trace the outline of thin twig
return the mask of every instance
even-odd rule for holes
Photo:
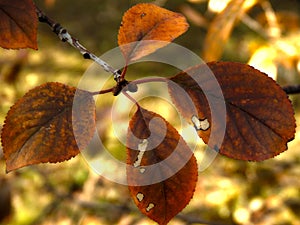
[[[300,85],[288,85],[290,86],[285,86],[281,88],[288,94],[299,94],[300,92]]]
[[[150,78],[145,78],[137,80],[131,81],[131,83],[136,85],[139,84],[154,82],[167,82],[168,80],[167,78],[161,77],[148,77]]]
[[[114,76],[115,81],[119,81],[122,72],[120,70],[116,69],[115,69],[107,63],[88,50],[82,45],[79,43],[78,39],[75,38],[71,36],[67,30],[58,23],[53,20],[50,18],[42,11],[36,6],[35,5],[37,15],[40,22],[48,24],[52,29],[53,32],[59,37],[62,42],[66,42],[68,43],[79,51],[85,59],[90,59],[94,61],[102,67],[106,72],[112,72]]]
[[[94,92],[90,92],[90,94],[95,95],[103,94],[113,92],[114,88],[111,88],[107,89],[99,91]]]

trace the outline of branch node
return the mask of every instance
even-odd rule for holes
[[[132,93],[137,92],[138,91],[138,87],[137,84],[133,83],[130,82],[127,86],[127,90]]]
[[[121,77],[121,73],[122,74],[121,70],[118,69],[113,72],[114,78],[115,81],[119,82]]]
[[[58,35],[60,35],[58,34],[62,31],[60,30],[63,29],[61,25],[59,23],[55,23],[52,27],[53,32]]]
[[[43,15],[40,13],[38,13],[38,16],[39,22],[43,22],[43,23],[47,22],[47,18]]]
[[[90,54],[86,52],[82,54],[84,59],[91,59]]]
[[[124,79],[120,81],[119,81],[115,87],[113,89],[113,95],[115,96],[119,95],[121,91],[122,91],[124,87],[125,87],[130,83],[126,80]]]

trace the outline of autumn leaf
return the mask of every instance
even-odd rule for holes
[[[15,104],[8,112],[2,132],[1,137],[7,172],[29,165],[49,162],[53,163],[60,162],[67,160],[77,155],[81,149],[85,148],[94,134],[95,126],[95,114],[94,101],[92,95],[88,92],[81,90],[59,83],[50,82],[32,89],[19,100]],[[73,100],[76,95],[76,102]],[[74,135],[76,133],[76,140]]]
[[[197,179],[197,165],[195,157],[183,139],[174,128],[164,119],[159,115],[139,107],[130,121],[127,139],[127,177],[131,196],[141,212],[161,225],[165,225],[188,204],[193,195]]]
[[[118,43],[127,62],[135,60],[152,53],[158,49],[167,45],[187,30],[189,26],[184,16],[178,13],[173,12],[150,3],[143,3],[135,5],[124,14],[118,36]]]
[[[0,46],[4,48],[11,49],[30,48],[37,49],[37,25],[38,21],[35,9],[34,3],[30,0],[0,0]]]
[[[181,113],[197,130],[199,135],[210,147],[231,158],[244,160],[259,161],[267,159],[275,156],[287,149],[287,142],[294,138],[295,128],[295,123],[294,112],[291,103],[286,94],[275,81],[270,78],[265,74],[245,64],[230,62],[212,62],[205,65],[200,65],[193,67],[188,70],[170,78],[168,85],[170,94],[175,104]],[[226,112],[225,127],[220,126],[222,118],[221,112]],[[212,122],[211,111],[209,106],[214,106],[215,119]],[[224,97],[217,96],[219,84]],[[214,144],[224,140],[220,148]],[[212,129],[215,133],[210,137]],[[198,112],[193,110],[193,104]],[[219,133],[225,128],[225,133]],[[221,108],[225,105],[225,111]],[[206,98],[209,97],[210,103]]]

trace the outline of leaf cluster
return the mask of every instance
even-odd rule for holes
[[[102,66],[113,73],[116,83],[114,87],[96,92],[91,92],[55,82],[46,83],[31,90],[15,103],[8,112],[1,134],[2,143],[7,172],[29,165],[48,162],[55,163],[70,159],[86,148],[95,132],[95,105],[93,96],[111,93],[115,95],[123,94],[135,103],[136,110],[129,123],[126,147],[127,159],[127,178],[131,197],[141,212],[161,225],[166,224],[187,205],[193,196],[196,187],[198,172],[196,159],[192,151],[174,127],[160,115],[142,107],[137,101],[130,96],[130,92],[137,92],[139,84],[148,80],[130,81],[126,80],[128,64],[154,52],[170,43],[176,38],[186,32],[189,26],[184,16],[149,3],[142,3],[132,7],[124,14],[118,35],[118,43],[126,62],[122,71],[116,71],[102,62]],[[194,66],[171,77],[158,79],[167,84],[169,93],[175,106],[186,121],[192,125],[201,139],[212,149],[223,155],[237,160],[261,161],[274,157],[287,149],[287,143],[293,139],[295,134],[295,121],[293,107],[286,94],[279,85],[265,74],[245,64],[233,62],[210,62],[205,64]],[[37,49],[36,35],[37,31],[37,17],[52,26],[54,22],[43,16],[30,0],[20,2],[15,0],[8,1],[4,0],[0,4],[0,17],[2,22],[0,26],[0,46],[9,49],[30,48]],[[90,53],[73,38],[68,36],[66,31],[56,23],[52,30],[64,41],[69,42],[80,51],[85,58],[93,59],[94,55]]]

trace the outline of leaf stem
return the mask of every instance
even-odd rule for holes
[[[99,91],[94,92],[90,92],[90,94],[95,95],[103,94],[113,92],[114,88],[111,88],[107,89]]]
[[[52,29],[53,32],[59,37],[62,42],[66,42],[68,43],[75,48],[82,54],[83,58],[92,60],[98,64],[107,72],[113,73],[115,81],[116,80],[117,82],[120,78],[122,72],[118,69],[116,69],[111,66],[107,63],[85,48],[82,44],[79,43],[78,39],[75,38],[70,35],[66,29],[52,19],[50,18],[42,11],[36,6],[35,5],[37,15],[40,22],[48,24]]]
[[[147,83],[152,82],[166,82],[167,80],[167,78],[161,77],[151,77],[149,78],[145,78],[137,80],[131,81],[129,85],[135,86],[139,84]],[[121,92],[130,100],[139,108],[141,108],[141,107],[138,103],[132,96],[127,93],[127,90],[129,90],[125,88],[124,90],[123,88]]]
[[[126,65],[123,69],[121,75],[117,78],[119,78],[119,80],[125,79],[125,77],[127,70],[128,67],[127,64]],[[118,81],[118,80],[117,79],[117,81]]]
[[[131,83],[136,85],[139,84],[147,83],[152,82],[167,82],[168,79],[163,77],[152,77],[148,78],[145,78],[137,80],[131,81]]]
[[[141,107],[135,99],[125,91],[122,91],[123,94],[130,100],[139,108]]]

